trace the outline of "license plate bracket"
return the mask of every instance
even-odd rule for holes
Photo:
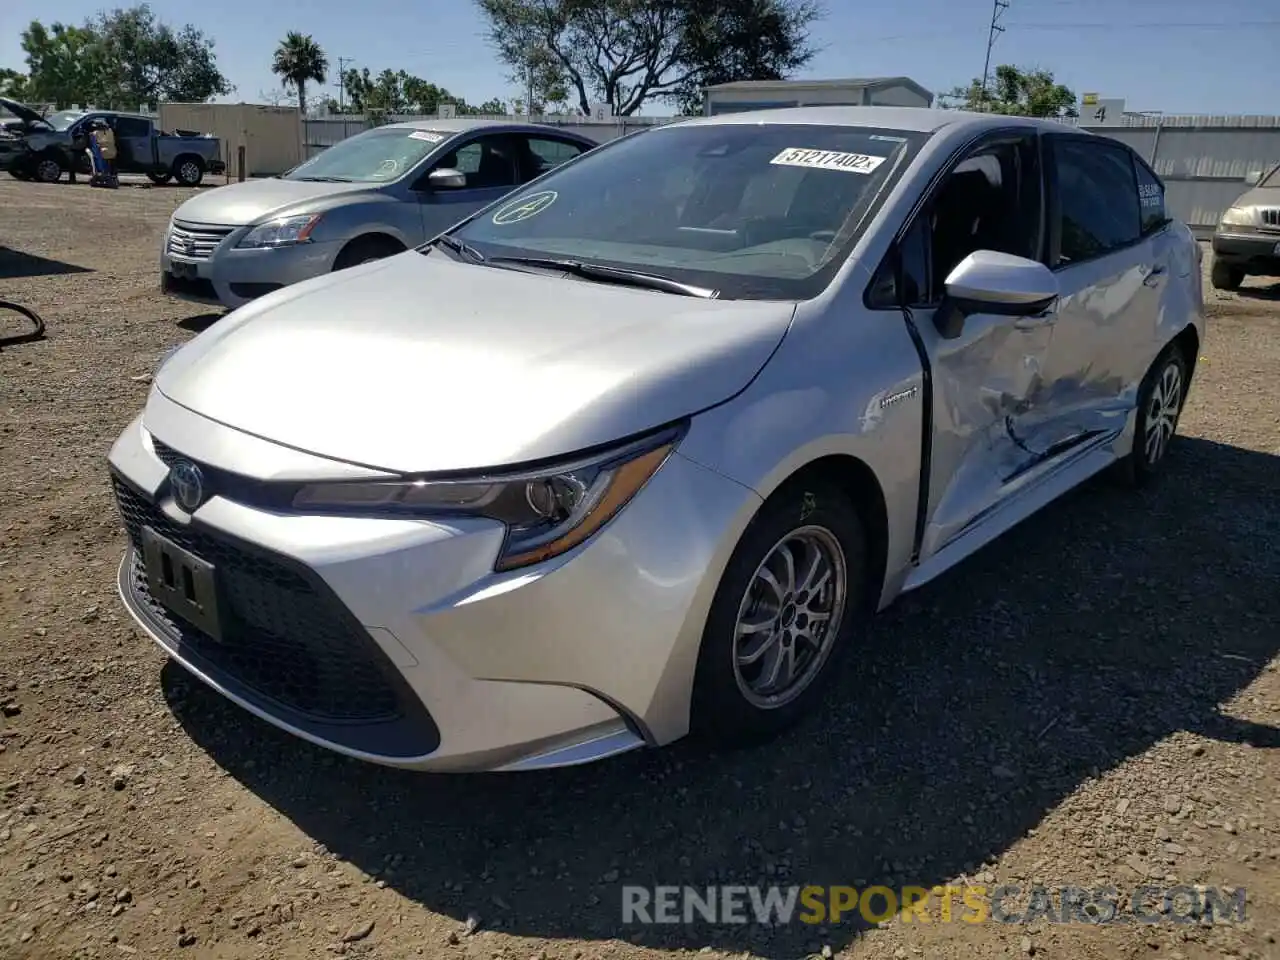
[[[149,526],[143,526],[140,531],[143,559],[151,594],[165,609],[203,632],[216,642],[222,640],[215,567],[162,536]]]

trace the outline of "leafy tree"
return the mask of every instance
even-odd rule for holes
[[[306,87],[309,82],[323,84],[327,76],[329,65],[327,57],[322,49],[311,36],[290,30],[277,47],[273,55],[272,72],[280,77],[285,87],[296,91],[300,113],[306,115]]]
[[[559,80],[585,113],[595,97],[609,104],[617,115],[632,115],[648,100],[659,98],[685,103],[701,97],[701,88],[709,83],[756,79],[778,79],[808,62],[816,52],[808,46],[808,28],[819,16],[818,0],[476,0],[489,25],[489,36],[502,60],[515,69],[516,79],[542,75]]]
[[[385,122],[391,115],[408,113],[421,114],[435,114],[442,103],[455,105],[459,114],[479,112],[477,108],[469,107],[463,98],[454,96],[446,89],[401,70],[397,71],[386,69],[375,75],[367,68],[360,70],[349,68],[342,77],[352,113],[364,113],[376,123]],[[489,106],[498,102],[492,100]]]
[[[29,99],[29,85],[27,76],[9,68],[0,68],[0,95],[19,102],[23,102]]]
[[[975,79],[966,87],[958,87],[939,97],[940,104],[945,107],[1020,116],[1049,118],[1078,116],[1076,94],[1064,85],[1056,83],[1052,72],[1039,69],[1020,68],[1012,65],[1001,65],[996,68],[994,82],[991,89],[984,91],[981,79]]]
[[[166,100],[202,102],[234,90],[230,82],[217,70],[212,41],[190,24],[177,29],[159,21],[148,4],[102,13],[79,28],[55,22],[48,28],[34,20],[22,34],[22,46],[28,62],[29,96],[64,106],[73,102],[90,103],[104,107],[129,107]]]

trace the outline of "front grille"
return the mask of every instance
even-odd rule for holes
[[[211,256],[214,250],[232,231],[233,227],[214,226],[188,223],[175,220],[171,224],[167,241],[167,250],[169,254],[189,261],[206,260]]]
[[[1260,210],[1261,222],[1264,226],[1276,227],[1280,227],[1280,208],[1275,209],[1264,209]]]
[[[133,547],[134,560],[130,584],[134,598],[182,650],[269,703],[323,724],[386,723],[400,718],[405,698],[391,677],[392,665],[335,596],[288,561],[261,550],[236,543],[192,525],[172,523],[158,507],[116,477],[112,478],[118,505]],[[140,554],[143,525],[215,567],[223,637],[217,641],[169,613],[151,594]],[[161,458],[175,456],[170,449],[156,443]]]

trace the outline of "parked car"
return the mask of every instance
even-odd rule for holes
[[[769,737],[815,708],[839,661],[859,654],[872,613],[934,578],[1087,478],[1108,468],[1142,486],[1164,467],[1205,330],[1198,247],[1188,227],[1167,217],[1161,179],[1126,145],[1046,121],[925,109],[827,107],[734,114],[682,121],[604,145],[478,212],[420,249],[270,294],[203,332],[159,365],[145,409],[114,443],[109,463],[129,542],[118,579],[125,608],[170,656],[239,705],[302,738],[365,760],[425,770],[519,770],[583,762],[697,732],[730,741]]]
[[[234,308],[287,285],[416,247],[483,206],[547,171],[597,146],[595,140],[550,126],[460,119],[439,119],[382,126],[343,140],[277,178],[247,181],[192,198],[175,211],[161,251],[161,289],[179,298]]]
[[[0,97],[0,104],[22,122],[21,133],[0,146],[0,169],[6,169],[17,179],[57,182],[71,169],[87,173],[89,169],[84,152],[87,145],[89,125],[96,120],[104,120],[113,130],[117,147],[117,168],[119,172],[146,174],[154,183],[163,184],[172,179],[185,186],[198,186],[206,173],[218,174],[224,172],[220,141],[211,135],[186,133],[174,134],[160,132],[150,117],[111,111],[62,111],[46,117],[13,100]]]
[[[1223,215],[1212,239],[1213,260],[1211,268],[1211,283],[1214,288],[1222,290],[1237,290],[1248,275],[1280,276],[1280,163],[1260,176],[1256,174],[1250,178],[1252,188],[1235,201]]]

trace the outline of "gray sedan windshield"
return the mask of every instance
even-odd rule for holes
[[[715,124],[659,129],[616,142],[569,164],[454,231],[454,235],[487,257],[559,258],[640,271],[716,290],[724,297],[759,299],[809,298],[825,287],[870,219],[877,201],[915,155],[927,135],[878,128],[779,124]]]
[[[290,180],[333,180],[345,182],[383,182],[397,179],[416,166],[429,152],[453,134],[444,132],[393,127],[384,127],[371,130],[341,141],[290,171],[284,178]]]

